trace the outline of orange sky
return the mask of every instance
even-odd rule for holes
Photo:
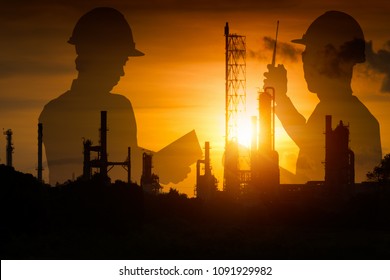
[[[274,36],[276,20],[280,20],[279,42],[288,42],[292,39],[301,37],[313,20],[327,10],[341,10],[351,14],[361,25],[367,41],[372,39],[375,51],[383,47],[390,38],[390,4],[383,0],[366,2],[360,1],[318,1],[314,4],[309,1],[181,1],[150,1],[146,4],[126,1],[90,1],[86,4],[81,1],[56,1],[40,0],[33,3],[29,1],[12,1],[3,5],[0,15],[0,124],[3,129],[11,128],[14,132],[14,166],[18,170],[35,174],[37,137],[36,131],[37,119],[44,104],[69,89],[72,80],[76,75],[74,68],[75,48],[66,43],[78,18],[84,13],[97,6],[109,6],[119,9],[126,17],[132,28],[137,48],[146,53],[145,57],[131,58],[126,67],[126,75],[112,92],[121,93],[131,100],[136,115],[138,127],[138,140],[141,146],[154,150],[158,150],[194,128],[203,147],[205,141],[210,141],[213,170],[221,184],[223,175],[221,162],[224,139],[224,41],[223,30],[226,20],[230,25],[231,32],[247,36],[247,50],[261,55],[247,55],[247,104],[249,116],[256,114],[257,102],[257,89],[261,87],[266,66],[271,60],[271,52],[265,49],[261,39],[265,36]],[[356,69],[353,84],[354,94],[360,98],[380,122],[383,154],[390,153],[390,116],[388,112],[390,94],[380,92],[383,75],[366,69],[363,64]],[[285,58],[279,54],[276,63],[284,63],[288,71],[290,97],[304,116],[309,116],[317,101],[316,96],[308,92],[303,76],[301,62]],[[280,155],[280,164],[293,172],[298,150],[282,129],[278,126],[276,147]],[[175,187],[192,196],[195,183],[194,169],[189,178]],[[5,163],[5,136],[0,138],[0,162]]]

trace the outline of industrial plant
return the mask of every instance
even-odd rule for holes
[[[225,145],[223,190],[233,198],[238,198],[245,193],[254,194],[258,196],[274,194],[280,190],[291,190],[290,186],[284,189],[280,182],[279,156],[275,146],[275,97],[277,93],[274,87],[266,87],[258,95],[258,116],[252,116],[252,137],[250,151],[250,170],[242,168],[239,163],[241,155],[238,140],[238,122],[241,112],[245,112],[246,96],[246,36],[229,33],[229,24],[227,22],[224,30],[225,40],[225,102]],[[335,189],[339,191],[349,189],[354,185],[354,154],[349,147],[349,127],[344,125],[341,119],[335,130],[332,130],[332,116],[326,116],[325,133],[325,176],[324,181],[318,181],[316,185],[321,185],[330,189]],[[276,34],[271,66],[275,67],[275,62],[279,22],[277,22]],[[296,190],[301,188],[292,187]]]
[[[95,112],[88,125],[95,125],[85,138],[75,137],[80,142],[77,161],[80,176],[53,186],[44,183],[43,143],[46,123],[38,123],[37,136],[37,176],[16,171],[13,167],[14,135],[11,129],[5,130],[6,146],[6,165],[0,163],[0,204],[3,208],[1,220],[3,259],[234,259],[322,259],[389,258],[390,179],[376,184],[355,184],[355,156],[350,147],[349,124],[337,119],[337,127],[332,125],[332,116],[328,115],[316,126],[323,141],[317,148],[323,152],[324,177],[304,184],[281,184],[278,148],[275,143],[275,120],[277,95],[276,86],[267,86],[258,91],[258,112],[249,120],[252,131],[250,146],[244,153],[238,141],[240,121],[246,109],[246,36],[230,34],[228,22],[225,27],[225,137],[223,163],[224,173],[220,189],[211,163],[213,143],[204,141],[203,152],[194,130],[156,153],[137,147],[120,147],[119,153],[109,153],[112,148],[107,122],[114,112],[100,110],[100,129],[98,125],[99,111]],[[175,188],[165,189],[164,175],[172,175],[183,166],[189,175],[196,159],[196,183],[190,187],[196,197],[188,197]],[[121,166],[127,174],[126,182],[110,179],[110,170]],[[99,132],[99,143],[93,143],[91,133]],[[142,174],[138,174],[137,164],[142,160]],[[271,65],[275,65],[276,41]],[[175,184],[183,179],[179,175],[176,181],[167,181]],[[60,172],[64,169],[60,163]]]
[[[130,184],[131,172],[131,166],[130,147],[128,147],[127,154],[127,159],[122,162],[116,162],[108,161],[107,142],[107,111],[101,111],[100,143],[100,145],[92,146],[92,142],[89,140],[84,140],[83,144],[84,146],[83,178],[87,180],[91,179],[92,173],[92,168],[97,168],[99,177],[104,181],[108,183],[110,181],[108,173],[114,166],[122,166],[127,172],[127,180]],[[97,152],[97,158],[91,160],[91,152]]]
[[[241,113],[245,111],[246,101],[246,37],[241,35],[233,34],[229,33],[229,26],[227,22],[224,30],[225,40],[225,87],[225,98],[226,102],[225,109],[225,149],[224,180],[223,187],[226,192],[233,197],[239,197],[245,192],[260,194],[272,192],[279,186],[279,171],[278,154],[275,149],[275,89],[271,87],[264,88],[264,92],[259,92],[259,115],[252,117],[252,135],[250,159],[250,170],[241,168],[239,164],[241,155],[238,140],[238,122]],[[275,45],[273,59],[272,63],[275,64],[276,42]]]
[[[276,194],[280,191],[301,190],[300,186],[280,184],[279,156],[275,144],[275,98],[278,94],[273,87],[266,87],[258,93],[258,115],[251,118],[252,136],[250,148],[249,164],[244,167],[240,164],[243,156],[238,142],[239,130],[239,119],[245,111],[246,101],[246,36],[230,33],[228,22],[224,29],[225,41],[225,137],[223,186],[222,190],[229,198],[240,199],[245,193],[255,197],[259,197]],[[310,182],[304,186],[321,186],[334,192],[350,192],[355,184],[354,163],[354,153],[349,147],[349,127],[340,120],[338,125],[333,131],[332,126],[332,116],[328,115],[325,119],[324,134],[324,144],[325,148],[324,159],[325,176],[322,181]],[[131,183],[131,151],[130,147],[122,153],[127,156],[125,161],[112,161],[108,160],[107,141],[107,111],[101,111],[100,138],[99,145],[94,145],[90,139],[83,139],[83,166],[82,179],[87,181],[94,177],[98,177],[106,183],[110,183],[109,171],[116,166],[122,166],[127,171],[127,182]],[[198,160],[196,166],[196,182],[194,192],[196,197],[202,200],[212,200],[218,192],[218,181],[212,173],[212,168],[210,158],[210,142],[205,142],[204,149],[204,157]],[[159,194],[162,190],[159,180],[159,175],[153,173],[153,153],[145,151],[142,155],[142,173],[139,184],[146,193]],[[43,183],[43,171],[42,148],[44,126],[39,122],[38,127],[38,142],[37,179]],[[11,167],[14,148],[12,140],[13,130],[9,129],[3,132],[6,137],[6,164]],[[275,60],[278,29],[277,25],[275,42],[271,66],[275,66]]]

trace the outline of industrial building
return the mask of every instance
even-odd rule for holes
[[[264,89],[264,92],[259,93],[259,131],[262,133],[258,135],[258,143],[257,150],[254,144],[254,140],[252,140],[251,169],[251,178],[250,191],[257,194],[275,193],[280,183],[279,158],[277,151],[275,149],[275,92],[274,88],[269,87]]]
[[[347,190],[355,184],[354,163],[354,153],[349,147],[349,127],[343,124],[342,119],[334,130],[332,128],[332,116],[328,115],[325,118],[325,186],[331,189],[340,190]]]
[[[259,93],[258,104],[258,116],[252,117],[252,137],[250,151],[250,169],[243,169],[240,165],[241,155],[238,140],[238,122],[241,113],[245,112],[246,98],[246,36],[231,34],[227,22],[224,29],[225,41],[225,143],[223,190],[231,197],[238,198],[244,193],[260,195],[275,193],[280,186],[279,156],[276,150],[275,143],[275,99],[276,93],[274,87],[268,87]],[[347,189],[354,184],[354,154],[349,147],[349,127],[340,122],[336,128],[332,130],[332,116],[327,115],[325,119],[325,177],[323,182],[317,182],[315,186],[324,185],[329,189]],[[115,166],[122,166],[127,172],[128,183],[131,177],[131,167],[130,146],[128,148],[126,161],[114,162],[108,160],[107,143],[107,111],[101,111],[100,141],[98,146],[87,139],[83,141],[84,148],[83,177],[86,180],[92,179],[92,170],[97,168],[100,178],[108,183],[109,179],[108,172]],[[195,196],[205,200],[211,199],[217,191],[217,180],[211,171],[209,142],[205,142],[205,154],[204,159],[197,160]],[[159,177],[151,171],[153,167],[152,161],[154,156],[150,153],[143,153],[142,166],[141,186],[145,191],[156,194],[160,192],[162,188],[159,182]],[[37,174],[38,180],[42,182],[42,147],[43,127],[41,122],[38,126],[38,159]],[[7,140],[6,153],[8,166],[12,166],[12,156],[14,148],[12,141],[13,130],[9,129],[3,132]],[[275,58],[276,42],[271,64],[275,65]],[[305,186],[314,186],[312,183]],[[90,156],[95,153],[95,157]]]
[[[259,129],[257,126],[257,117],[252,118],[252,126],[253,134],[251,143],[250,170],[243,169],[240,165],[241,156],[238,141],[238,125],[239,115],[245,111],[246,99],[246,37],[241,35],[234,34],[230,34],[228,22],[225,27],[225,71],[225,114],[226,118],[225,123],[226,127],[224,171],[224,190],[231,196],[236,198],[241,196],[245,192],[267,193],[271,192],[277,188],[279,184],[279,164],[278,155],[275,149],[275,92],[274,88],[266,88],[263,92],[259,93]],[[274,50],[273,63],[276,55]]]
[[[162,187],[159,182],[159,178],[156,174],[152,173],[152,170],[153,166],[152,162],[153,154],[144,152],[143,155],[143,162],[141,180],[141,186],[144,191],[151,194],[159,194],[162,189]]]
[[[210,143],[205,141],[205,156],[203,160],[198,160],[196,168],[196,180],[195,195],[196,197],[206,201],[212,199],[215,195],[217,191],[217,186],[218,182],[214,175],[213,175],[211,171],[210,158]]]
[[[108,161],[107,144],[107,111],[101,111],[100,143],[101,145],[93,146],[91,141],[87,139],[83,141],[84,149],[83,175],[83,179],[88,180],[92,178],[92,169],[96,167],[99,171],[98,174],[101,180],[109,184],[110,180],[108,176],[108,172],[115,166],[122,166],[127,172],[127,180],[130,184],[131,172],[131,166],[130,147],[128,147],[127,155],[127,159],[122,162],[112,162]],[[98,156],[94,159],[91,159],[91,152],[96,152]]]
[[[246,49],[245,36],[229,33],[229,26],[226,22],[225,31],[225,39],[226,63],[225,82],[226,88],[225,92],[226,136],[224,162],[224,191],[231,196],[236,198],[245,193],[261,195],[275,193],[280,187],[279,157],[275,147],[275,98],[276,94],[274,87],[268,87],[259,93],[259,117],[252,117],[252,137],[250,151],[250,170],[243,170],[240,164],[241,153],[237,140],[239,114],[245,111],[246,95]],[[349,127],[340,122],[336,128],[332,130],[332,116],[326,116],[325,129],[325,178],[321,185],[331,189],[345,190],[354,185],[354,154],[349,147]],[[279,24],[277,26],[272,65],[275,65],[276,44]],[[203,180],[197,171],[197,178]],[[313,185],[309,184],[304,187]]]

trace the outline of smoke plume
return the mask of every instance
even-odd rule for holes
[[[299,49],[294,47],[292,44],[284,42],[277,42],[277,55],[276,53],[277,58],[283,58],[281,59],[289,60],[295,62],[299,60],[301,52],[303,52]],[[263,43],[266,50],[272,50],[273,52],[275,41],[276,40],[270,37],[263,37]]]
[[[384,49],[377,50],[379,51],[375,53],[372,47],[372,41],[366,43],[366,60],[369,68],[377,72],[385,75],[382,82],[381,91],[386,93],[390,93],[390,41],[387,42]]]
[[[281,42],[277,41],[277,47],[276,60],[278,61],[282,60],[285,61],[287,60],[295,62],[299,60],[302,51],[299,49],[294,47],[291,43]],[[255,58],[261,60],[268,60],[271,62],[272,57],[270,55],[268,51],[273,51],[275,42],[275,39],[268,37],[263,37],[262,42],[262,47],[259,51],[248,50],[248,54],[251,58]]]

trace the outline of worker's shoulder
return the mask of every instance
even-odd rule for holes
[[[126,96],[119,94],[115,93],[111,93],[109,96],[109,103],[111,106],[125,108],[132,108],[132,106],[131,102]]]
[[[68,91],[55,98],[51,100],[45,105],[44,106],[39,118],[40,121],[45,118],[47,114],[51,114],[60,110],[64,109],[65,104],[69,102],[71,97],[69,93],[69,91]]]
[[[349,108],[353,115],[354,114],[359,115],[360,118],[365,119],[372,122],[378,123],[377,119],[375,117],[370,111],[365,104],[361,101],[355,96],[353,96],[352,102],[350,108]]]

